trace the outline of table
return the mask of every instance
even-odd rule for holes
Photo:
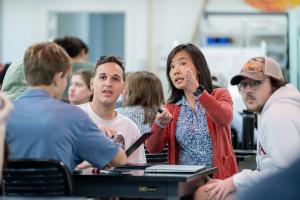
[[[256,150],[251,150],[235,149],[234,152],[235,153],[239,168],[240,171],[244,169],[250,169],[255,170],[257,168],[256,163]]]
[[[234,149],[234,153],[236,154],[247,155],[256,155],[257,151],[258,150],[250,150],[238,149]]]
[[[11,196],[2,196],[1,198],[0,196],[0,200],[86,200],[86,198],[84,197],[23,197],[19,196],[21,197]]]
[[[90,173],[82,174],[73,174],[74,190],[74,196],[87,196],[92,197],[99,196],[103,197],[108,196],[112,197],[147,198],[164,198],[170,200],[181,199],[179,198],[194,193],[199,186],[204,184],[204,177],[212,174],[216,172],[218,168],[213,168],[192,174],[166,173],[144,173],[144,170],[136,170],[126,171],[126,173],[112,174],[94,174]]]

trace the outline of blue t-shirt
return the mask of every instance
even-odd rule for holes
[[[10,149],[10,158],[42,158],[53,159],[62,161],[72,172],[78,163],[86,160],[97,167],[103,167],[109,163],[118,151],[118,147],[104,135],[83,111],[76,107],[50,97],[46,91],[39,89],[30,89],[23,93],[18,100],[14,100],[14,108],[7,125],[7,134],[6,139]]]

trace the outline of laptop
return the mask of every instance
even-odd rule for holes
[[[126,153],[127,157],[128,157],[135,151],[144,143],[146,139],[150,137],[153,133],[154,132],[147,132],[143,134],[127,149],[125,153]]]
[[[158,164],[146,168],[145,171],[147,173],[194,173],[205,170],[206,168],[206,166],[202,165],[172,165],[162,164]]]

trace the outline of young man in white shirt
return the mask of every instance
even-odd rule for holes
[[[93,166],[100,168],[107,166],[119,166],[127,163],[127,157],[124,151],[105,136],[87,115],[81,110],[72,105],[66,103],[59,100],[64,92],[66,85],[68,76],[71,72],[71,61],[68,55],[62,47],[52,42],[35,43],[27,49],[24,56],[24,67],[25,77],[29,87],[17,100],[13,101],[15,109],[12,111],[7,123],[6,140],[9,147],[9,159],[29,158],[58,160],[64,163],[72,173],[78,164],[85,160],[93,164]],[[0,119],[2,114],[0,111]]]
[[[89,116],[98,126],[101,129],[105,132],[107,136],[111,138],[123,146],[125,150],[139,138],[141,134],[136,124],[132,120],[121,114],[114,111],[116,102],[118,98],[125,88],[125,75],[123,62],[120,58],[113,56],[103,56],[97,61],[93,77],[91,80],[91,88],[93,92],[93,98],[91,102],[84,104],[78,105],[82,110],[86,112]],[[145,151],[144,150],[144,145],[141,145],[132,155],[128,157],[128,163],[135,163],[139,164],[146,163]]]

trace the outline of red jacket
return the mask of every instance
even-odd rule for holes
[[[238,172],[237,164],[231,141],[230,126],[233,115],[232,100],[228,91],[219,87],[218,89],[213,90],[212,95],[203,90],[203,94],[199,97],[199,101],[206,111],[207,123],[211,139],[213,151],[213,166],[218,167],[218,172],[214,174],[213,178],[223,179],[227,178]],[[154,123],[151,129],[154,133],[146,142],[146,147],[150,153],[157,153],[161,151],[166,143],[168,143],[168,164],[178,164],[179,147],[176,141],[175,132],[176,134],[176,126],[181,107],[178,105],[169,103],[165,105],[172,115],[174,119],[163,129],[161,128]]]

